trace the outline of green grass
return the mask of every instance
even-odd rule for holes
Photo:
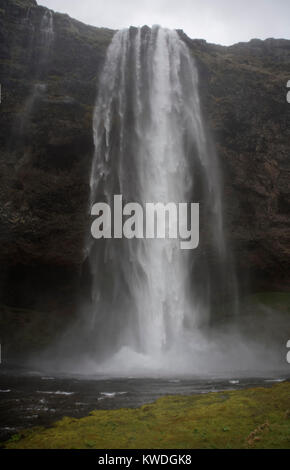
[[[188,396],[176,396],[161,398],[154,403],[137,409],[103,410],[94,411],[87,417],[80,419],[65,418],[48,428],[36,428],[24,431],[12,437],[3,447],[10,449],[115,449],[159,449],[240,448],[290,448],[290,382],[285,382],[269,388],[262,388]]]
[[[282,312],[290,313],[290,293],[284,292],[262,292],[264,293],[259,293],[251,295],[250,298],[251,301],[257,304],[262,304],[266,306]]]

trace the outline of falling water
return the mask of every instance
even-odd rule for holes
[[[26,100],[19,121],[19,126],[18,131],[19,135],[24,136],[26,133],[28,124],[36,104],[37,100],[41,98],[48,88],[44,80],[47,72],[47,68],[49,61],[49,56],[54,39],[54,33],[53,12],[46,9],[40,23],[39,36],[36,38],[40,46],[40,53],[36,67],[34,80],[37,80],[33,83],[31,91]],[[27,13],[27,19],[29,20],[31,10],[29,9]]]
[[[198,87],[198,73],[193,59],[186,45],[176,32],[159,27],[143,28],[118,31],[109,48],[100,81],[93,125],[94,129],[95,155],[91,175],[91,203],[98,201],[107,202],[113,207],[113,194],[122,194],[124,202],[157,203],[201,202],[201,212],[206,214],[204,223],[209,249],[215,253],[215,261],[218,266],[216,287],[221,280],[226,253],[223,230],[220,178],[215,154],[210,148],[202,117]],[[150,365],[164,364],[163,359],[171,357],[170,352],[180,354],[186,344],[193,344],[193,335],[201,322],[210,316],[213,284],[207,259],[202,253],[180,249],[178,240],[109,239],[90,243],[90,261],[93,281],[92,294],[93,313],[87,327],[89,332],[93,332],[89,342],[95,357],[104,359],[115,353],[120,360],[116,362],[121,369],[130,359],[140,369],[149,361]]]
[[[54,31],[53,12],[50,10],[46,10],[42,18],[40,28],[44,49],[44,53],[48,52],[53,42],[54,38]]]

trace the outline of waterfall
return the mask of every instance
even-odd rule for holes
[[[47,86],[44,80],[46,77],[49,60],[49,56],[54,39],[54,33],[53,12],[49,10],[45,10],[40,23],[38,42],[40,46],[40,52],[35,72],[34,82],[30,92],[24,104],[22,112],[19,121],[18,132],[20,136],[24,136],[26,134],[30,119],[36,104],[37,100],[41,98],[45,94]],[[29,20],[31,10],[28,8],[27,19]]]
[[[53,42],[54,38],[54,31],[53,12],[50,10],[46,10],[42,18],[40,28],[43,43],[44,49],[44,53],[47,54]]]
[[[186,344],[192,346],[197,328],[211,317],[214,284],[217,291],[227,284],[225,268],[227,254],[223,230],[221,185],[217,159],[207,135],[201,111],[197,68],[188,48],[177,32],[156,26],[151,29],[147,27],[123,30],[116,33],[109,47],[100,80],[93,124],[95,149],[91,175],[91,204],[97,201],[108,202],[112,207],[114,194],[122,194],[124,202],[138,202],[143,205],[147,202],[161,203],[200,202],[203,224],[201,232],[206,242],[196,251],[180,250],[179,241],[170,239],[112,239],[89,242],[89,258],[92,275],[92,305],[87,326],[92,356],[109,364],[111,355],[120,360],[115,363],[119,371],[127,361],[137,362],[139,370],[148,362],[155,367],[164,367],[164,359],[180,354]],[[211,252],[216,266],[212,271],[206,252]]]

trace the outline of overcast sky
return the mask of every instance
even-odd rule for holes
[[[131,25],[137,26],[159,24],[165,27],[183,29],[190,38],[202,38],[210,42],[228,45],[241,41],[247,41],[253,38],[264,39],[270,37],[290,39],[290,0],[157,0],[37,0],[38,3],[56,11],[67,13],[72,17],[91,25],[116,29],[127,27]]]

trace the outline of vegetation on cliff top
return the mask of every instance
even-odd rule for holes
[[[290,383],[286,382],[269,388],[260,388],[238,391],[231,391],[201,395],[164,397],[149,405],[145,405],[138,409],[100,410],[92,412],[88,417],[80,419],[64,418],[48,429],[36,428],[14,436],[6,443],[5,448],[37,448],[46,449],[67,448],[131,449],[135,448],[152,449],[177,448],[181,449],[212,448],[290,448]]]

